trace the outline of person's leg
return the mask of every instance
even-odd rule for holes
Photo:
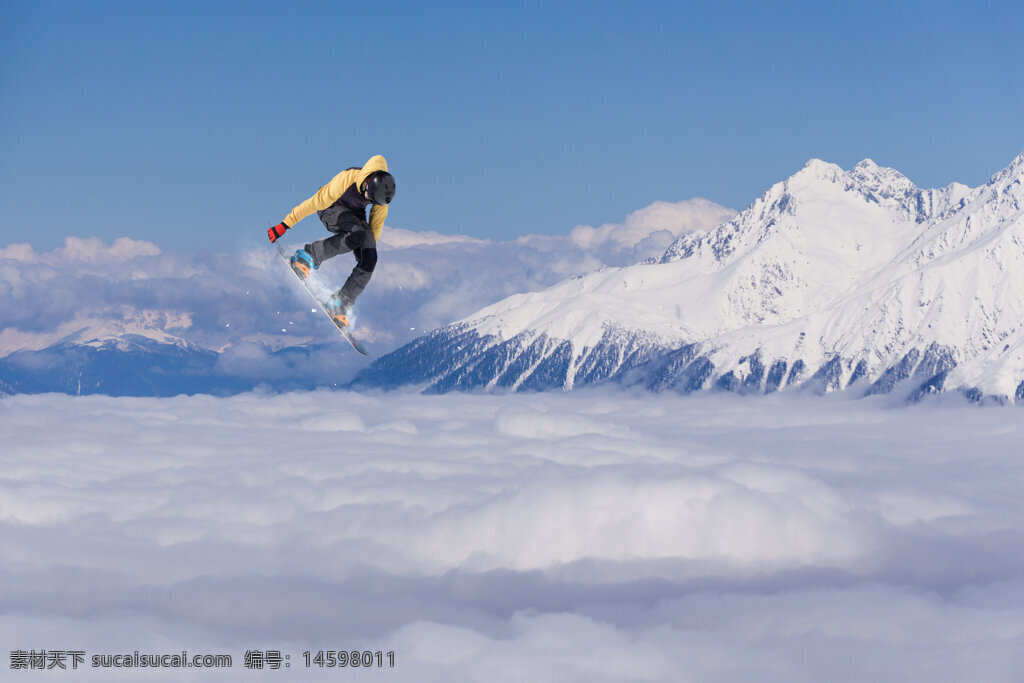
[[[364,216],[360,216],[343,206],[335,205],[317,213],[320,219],[332,236],[305,245],[304,249],[313,258],[313,267],[318,267],[322,262],[339,255],[352,251],[352,247],[345,244],[348,234],[369,228]]]
[[[338,255],[346,253],[353,250],[345,244],[345,239],[349,233],[339,232],[327,238],[310,243],[304,246],[305,251],[310,254],[313,260],[314,267],[318,267],[323,262]]]
[[[354,253],[357,263],[349,277],[341,289],[334,295],[340,299],[342,307],[350,307],[364,290],[370,280],[377,261],[377,253],[375,240],[371,230],[366,228],[354,231],[344,236],[344,247]]]

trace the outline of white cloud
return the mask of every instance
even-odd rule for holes
[[[0,259],[24,262],[29,263],[36,260],[38,256],[30,244],[26,243],[19,243],[17,244],[12,244],[4,248],[0,248]]]
[[[389,290],[423,290],[433,285],[434,277],[429,268],[417,263],[409,263],[400,268],[382,268],[380,273],[375,277],[374,284],[375,288],[379,286]]]
[[[121,266],[121,261],[143,256],[155,256],[162,253],[159,247],[151,242],[134,240],[126,237],[118,238],[109,246],[96,237],[83,238],[75,237],[66,237],[64,246],[53,251],[47,261],[57,266],[66,261],[104,262],[108,267],[115,268]]]
[[[585,390],[579,393],[497,396],[332,393],[145,399],[21,396],[0,400],[0,521],[5,547],[0,562],[0,637],[10,648],[77,647],[94,651],[232,651],[237,663],[249,647],[285,648],[301,669],[301,651],[332,645],[397,651],[396,680],[864,680],[1011,680],[1024,662],[1024,509],[1019,494],[1023,425],[1017,408],[979,410],[948,405],[892,410],[882,401],[836,401],[790,397],[647,397]],[[260,352],[239,350],[236,362],[261,361]]]
[[[415,231],[388,226],[382,233],[380,244],[390,248],[400,249],[421,246],[432,246],[457,244],[466,245],[483,245],[490,244],[490,240],[483,240],[464,235],[454,234],[444,234],[433,231]]]
[[[231,254],[168,254],[152,243],[122,237],[108,244],[96,238],[68,237],[60,248],[38,254],[29,244],[14,244],[0,249],[0,357],[20,349],[38,349],[68,338],[79,341],[128,333],[164,340],[175,336],[205,348],[220,350],[236,345],[262,344],[269,350],[302,343],[344,344],[268,244]],[[659,202],[631,214],[622,225],[575,229],[570,236],[528,235],[510,242],[494,242],[465,236],[384,228],[377,269],[357,308],[358,324],[374,355],[381,355],[422,334],[459,319],[511,294],[543,289],[563,279],[609,265],[621,265],[659,254],[678,231],[707,228],[721,216],[734,213],[704,199],[675,203]],[[355,263],[351,256],[344,255],[324,264],[316,277],[325,295],[342,285]],[[327,234],[315,221],[289,233],[292,248]],[[366,363],[349,353],[333,381],[344,382]],[[250,368],[259,361],[222,363],[222,368]],[[160,321],[188,320],[190,324],[170,326]]]
[[[678,202],[657,201],[628,215],[623,223],[608,223],[596,228],[583,225],[575,227],[570,234],[571,241],[582,249],[593,251],[621,251],[646,253],[640,259],[661,254],[678,236],[695,231],[705,231],[730,220],[736,216],[737,212],[702,198],[695,198]]]

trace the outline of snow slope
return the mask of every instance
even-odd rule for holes
[[[849,171],[815,159],[786,181],[776,184],[735,219],[708,232],[694,232],[677,240],[658,262],[604,270],[563,282],[542,292],[514,295],[394,352],[361,375],[357,382],[391,385],[412,381],[436,390],[505,387],[516,389],[570,388],[613,378],[687,391],[714,387],[764,393],[791,386],[808,386],[823,392],[852,388],[871,393],[889,392],[898,386],[913,395],[953,388],[1010,402],[1024,394],[1024,212],[1024,157],[1023,153],[984,186],[973,189],[956,183],[942,189],[922,190],[897,171],[865,160]]]

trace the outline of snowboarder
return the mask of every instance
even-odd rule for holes
[[[361,167],[351,167],[339,173],[311,197],[294,208],[282,222],[268,229],[268,236],[272,244],[304,218],[315,211],[327,229],[334,234],[324,239],[309,243],[297,250],[290,260],[291,267],[303,281],[326,260],[351,251],[355,255],[356,265],[344,285],[324,303],[329,313],[339,327],[348,326],[348,316],[355,301],[368,284],[377,261],[376,245],[388,212],[388,206],[395,194],[395,182],[382,155],[374,155]],[[365,209],[372,205],[368,219]]]

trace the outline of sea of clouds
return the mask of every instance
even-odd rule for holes
[[[180,339],[224,354],[218,370],[231,377],[280,377],[293,370],[270,352],[287,346],[327,344],[328,348],[314,351],[309,365],[331,369],[330,383],[347,381],[366,362],[348,349],[265,240],[261,229],[253,228],[234,253],[168,253],[152,242],[121,237],[109,245],[96,238],[69,237],[62,248],[40,253],[27,243],[0,245],[0,358],[20,349],[39,350],[65,340],[82,341],[111,335],[142,334],[162,341]],[[630,214],[622,223],[575,227],[567,236],[528,235],[512,241],[494,241],[386,226],[383,232],[377,270],[356,311],[358,329],[376,357],[512,294],[543,289],[566,278],[607,266],[625,265],[660,255],[676,236],[696,230],[706,230],[735,216],[735,212],[703,199],[656,203]],[[323,265],[317,276],[324,291],[340,288],[354,265],[351,255],[343,255]],[[288,233],[284,241],[293,249],[329,234],[318,221],[310,218]]]
[[[492,396],[321,392],[154,399],[26,395],[0,399],[0,638],[5,650],[76,649],[90,653],[228,652],[236,667],[218,677],[239,680],[246,649],[280,649],[291,658],[293,679],[324,680],[341,672],[305,672],[300,653],[323,648],[395,651],[396,670],[347,672],[345,679],[423,681],[902,681],[1019,681],[1024,673],[1024,462],[1019,456],[1024,427],[1016,408],[972,408],[942,399],[925,406],[893,408],[883,399],[639,395],[590,390],[564,394]],[[209,671],[121,671],[118,680],[218,679]],[[78,670],[76,680],[117,679],[110,671]]]

